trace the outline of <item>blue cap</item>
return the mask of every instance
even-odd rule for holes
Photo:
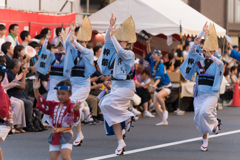
[[[162,56],[162,54],[160,50],[154,50],[154,53],[158,53],[157,54]]]

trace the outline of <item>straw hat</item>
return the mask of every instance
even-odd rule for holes
[[[86,41],[84,42],[89,41],[90,41],[92,36],[92,29],[90,21],[88,17],[86,15],[81,25],[77,35],[77,39],[80,41]]]
[[[62,28],[61,32],[63,36],[63,41],[66,41],[67,37],[67,35],[63,28]],[[55,47],[57,47],[61,41],[60,37],[59,37],[57,42],[56,43]]]
[[[203,48],[205,48],[210,51],[216,51],[214,50],[218,49],[218,40],[217,35],[214,24],[211,24],[210,22],[209,28],[209,32],[204,44]]]
[[[117,40],[120,41],[128,41],[128,43],[135,43],[136,41],[136,36],[135,32],[136,34],[135,24],[133,20],[132,16],[131,16],[123,22],[117,30],[114,35]]]

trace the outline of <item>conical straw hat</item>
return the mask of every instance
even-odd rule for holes
[[[63,28],[62,28],[61,32],[63,36],[63,41],[66,41],[67,37],[67,35]],[[55,46],[56,48],[58,46],[61,41],[60,37],[59,37],[57,42]]]
[[[136,41],[136,36],[135,32],[136,34],[135,24],[133,20],[132,16],[131,16],[123,22],[117,30],[114,35],[117,40],[120,41],[127,41],[129,43],[135,43]]]
[[[209,51],[214,51],[218,49],[218,40],[217,35],[214,24],[210,24],[209,27],[209,32],[204,44],[203,48],[207,49]]]
[[[91,40],[92,34],[92,29],[90,21],[88,17],[86,15],[82,23],[78,32],[77,39],[80,41],[84,41],[86,42]]]

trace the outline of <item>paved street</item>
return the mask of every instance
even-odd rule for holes
[[[103,125],[88,126],[84,125],[82,127],[83,133],[85,137],[82,146],[73,148],[72,156],[72,160],[79,160],[95,158],[96,159],[100,159],[99,157],[111,159],[116,160],[155,160],[159,159],[166,160],[188,160],[192,159],[197,160],[209,159],[214,160],[234,160],[239,159],[240,143],[240,108],[232,108],[224,107],[224,109],[218,112],[218,116],[222,121],[223,125],[219,135],[216,137],[211,137],[209,141],[209,151],[204,153],[200,151],[201,142],[200,137],[201,136],[199,132],[196,128],[193,119],[193,112],[188,112],[183,116],[177,116],[170,113],[168,126],[155,126],[156,123],[159,122],[159,118],[141,118],[135,123],[135,127],[127,134],[125,141],[127,145],[125,155],[123,156],[116,156],[113,154],[117,146],[117,142],[114,136],[111,137],[105,136]],[[48,131],[36,133],[15,134],[7,138],[5,142],[0,144],[3,151],[4,159],[7,160],[50,160],[49,156],[47,139],[51,132],[50,128]],[[235,132],[229,132],[231,131],[237,131]]]

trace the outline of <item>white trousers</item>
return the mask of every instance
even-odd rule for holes
[[[116,85],[112,87],[111,92],[111,93],[104,96],[99,103],[99,105],[104,116],[104,118],[110,127],[115,124],[121,123],[121,122],[125,121],[134,115],[133,113],[127,110],[129,106],[130,102],[130,101],[134,95],[134,91],[130,89],[125,87],[121,87],[117,85]]]
[[[194,120],[196,124],[197,129],[199,129],[202,135],[209,133],[211,133],[214,127],[218,124],[216,110],[216,105],[218,101],[218,97],[206,94],[204,94],[194,98],[194,112],[195,112],[194,116]]]

